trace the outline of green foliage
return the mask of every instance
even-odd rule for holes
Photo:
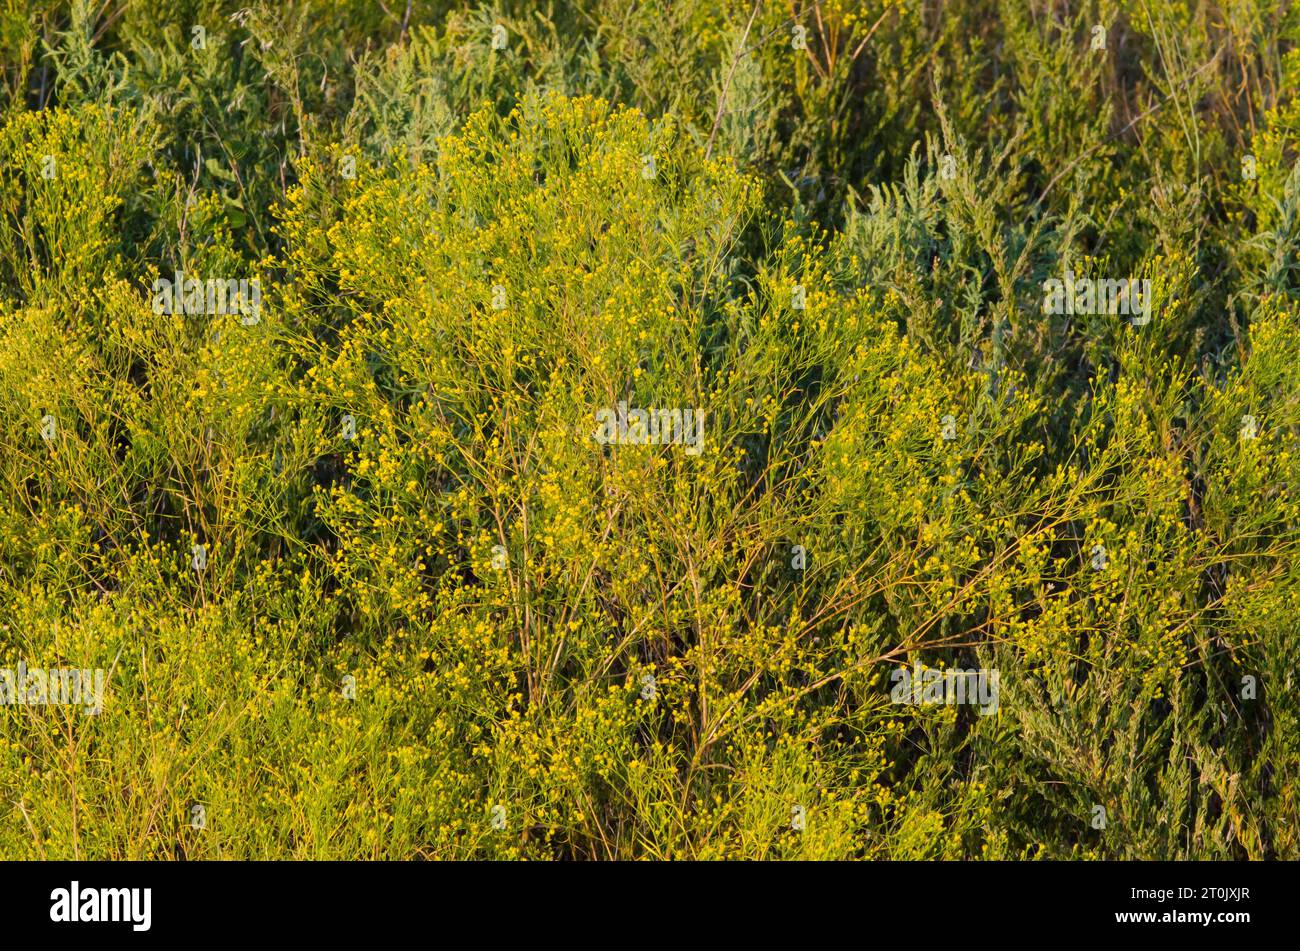
[[[1300,707],[1292,688],[1300,652],[1300,163],[1300,14],[1271,3],[950,2],[941,13],[904,0],[651,4],[606,0],[530,4],[208,3],[108,8],[79,1],[0,6],[0,669],[103,669],[104,708],[0,703],[0,856],[23,858],[1300,858]],[[1064,276],[1149,281],[1149,323],[1101,306],[1049,312],[1045,283]],[[996,670],[997,706],[897,702],[899,670]],[[157,280],[256,280],[256,308],[161,307]],[[646,444],[600,437],[601,414],[621,405],[679,413],[678,439]]]

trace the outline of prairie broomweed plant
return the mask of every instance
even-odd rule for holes
[[[475,4],[256,3],[236,14],[203,0],[179,10],[34,0],[0,15],[0,857],[22,859],[658,859],[1300,859],[1300,700],[1294,688],[1300,591],[1300,16],[1292,6],[1153,1],[1129,17],[1104,4],[1053,4],[1051,17],[1009,0],[792,4],[559,2],[524,14]]]

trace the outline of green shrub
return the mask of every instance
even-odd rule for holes
[[[1300,855],[1296,700],[1300,425],[1296,13],[1272,5],[952,2],[943,14],[904,2],[651,5],[599,0],[547,5],[183,4],[159,17],[133,4],[112,15],[81,1],[0,9],[0,667],[103,669],[103,707],[0,703],[0,856],[24,858],[1294,858]],[[1044,283],[1064,276],[1148,281],[1149,322],[1104,308],[1049,313]],[[159,313],[156,280],[256,280],[256,310]],[[993,703],[899,703],[898,676],[995,670]],[[607,427],[625,408],[663,411],[644,438]]]

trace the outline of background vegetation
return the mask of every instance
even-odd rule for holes
[[[1300,624],[1300,165],[1300,12],[1275,0],[1052,0],[448,3],[0,0],[0,665],[103,667],[111,674],[101,716],[68,707],[0,706],[0,856],[7,858],[1300,858]],[[593,443],[594,412],[617,403],[704,408],[706,451]],[[1042,282],[1063,272],[1153,282],[1152,323],[1042,313]],[[890,671],[914,664],[998,669],[1000,710],[890,704]],[[261,317],[155,315],[151,282],[176,272],[262,281]]]

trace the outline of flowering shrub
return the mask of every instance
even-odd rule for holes
[[[25,858],[1298,858],[1300,709],[1292,689],[1300,608],[1300,329],[1295,12],[1162,3],[1141,18],[1104,1],[1046,16],[1009,3],[955,3],[937,27],[913,4],[559,4],[547,15],[505,4],[407,14],[340,0],[312,10],[295,3],[100,20],[87,3],[0,18],[0,830],[0,856]],[[155,282],[180,277],[258,289],[257,307],[156,306]],[[33,668],[105,671],[102,712],[58,704],[24,678]],[[1141,288],[1141,314],[1062,302],[1079,286]],[[1233,40],[1222,59],[1203,32]]]

